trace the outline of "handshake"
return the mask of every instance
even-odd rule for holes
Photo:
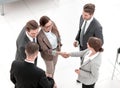
[[[61,57],[67,58],[71,55],[70,54],[66,52],[57,52],[57,54],[63,56]]]

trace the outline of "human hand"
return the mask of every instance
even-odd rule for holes
[[[69,53],[63,52],[61,54],[62,57],[67,58],[71,55],[67,54]]]
[[[78,47],[78,41],[75,41],[73,44],[74,47]]]
[[[75,69],[75,72],[78,74],[80,74],[80,70],[79,69]]]

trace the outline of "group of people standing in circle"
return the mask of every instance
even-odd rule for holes
[[[39,25],[35,20],[31,20],[27,22],[25,26],[24,26],[17,39],[16,44],[17,47],[15,59],[12,64],[10,71],[10,77],[11,81],[15,84],[15,88],[57,88],[56,81],[55,83],[54,77],[55,69],[57,62],[59,54],[60,55],[65,58],[72,57],[80,57],[80,61],[81,65],[78,69],[75,69],[75,71],[78,75],[77,81],[78,83],[82,83],[82,88],[94,88],[94,86],[98,78],[99,68],[101,64],[101,53],[103,50],[102,46],[103,44],[103,40],[102,27],[100,24],[93,16],[95,8],[95,5],[91,3],[87,3],[89,4],[85,4],[83,8],[83,12],[80,18],[80,22],[79,29],[78,33],[73,44],[76,48],[78,45],[80,49],[80,52],[66,52],[61,50],[62,45],[61,41],[61,37],[58,29],[55,23],[47,16],[42,16],[39,21]],[[38,52],[40,52],[41,56],[43,59],[45,63],[46,67],[46,71],[42,70],[42,69],[37,67]]]

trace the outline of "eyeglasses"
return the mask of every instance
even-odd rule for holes
[[[47,30],[48,28],[53,26],[52,22],[51,24],[50,24],[46,26],[44,26]]]

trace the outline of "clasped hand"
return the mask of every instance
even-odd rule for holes
[[[68,58],[70,56],[69,53],[65,52],[60,52],[60,55],[65,58]]]

